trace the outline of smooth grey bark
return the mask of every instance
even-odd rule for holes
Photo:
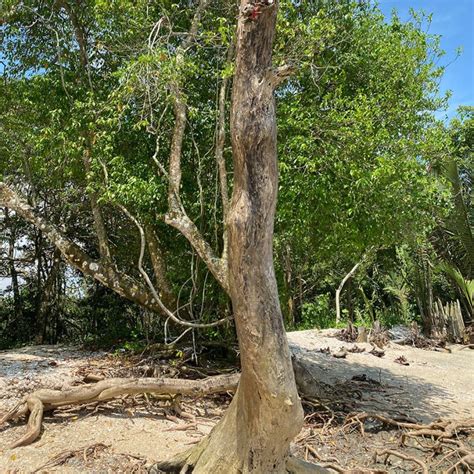
[[[354,275],[359,267],[365,262],[373,256],[377,249],[371,246],[362,256],[359,262],[355,264],[351,270],[346,274],[340,283],[336,291],[335,299],[336,305],[336,323],[339,323],[341,319],[340,300],[340,296],[343,289],[348,280]]]
[[[359,266],[360,266],[361,262],[358,262],[358,263],[354,265],[352,269],[346,274],[340,283],[340,284],[336,290],[335,298],[336,306],[336,324],[340,323],[341,318],[340,301],[340,295],[346,283],[355,273]]]

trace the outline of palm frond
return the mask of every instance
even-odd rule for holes
[[[457,286],[465,298],[469,308],[471,315],[473,314],[474,304],[474,280],[470,280],[464,277],[459,270],[455,267],[451,265],[446,262],[443,262],[438,265],[438,268],[448,275]]]
[[[451,184],[453,198],[454,208],[453,214],[446,220],[446,228],[452,235],[462,245],[462,251],[458,253],[459,259],[456,266],[465,268],[465,273],[468,278],[472,278],[474,274],[474,239],[473,232],[469,218],[467,206],[463,193],[463,189],[458,166],[454,158],[450,158],[442,165],[443,173]]]

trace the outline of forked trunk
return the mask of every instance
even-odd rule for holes
[[[302,410],[297,391],[278,297],[272,254],[273,227],[278,185],[274,84],[271,79],[271,56],[277,9],[277,5],[273,4],[254,17],[249,0],[242,0],[238,26],[236,66],[233,87],[231,122],[234,168],[234,188],[227,223],[229,243],[229,284],[241,356],[242,374],[237,392],[225,416],[206,439],[201,442],[185,461],[194,468],[194,473],[285,473],[290,442],[300,430],[302,423]]]

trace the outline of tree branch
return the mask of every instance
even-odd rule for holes
[[[111,265],[101,261],[97,261],[88,256],[79,246],[69,239],[53,225],[43,218],[12,189],[4,183],[0,181],[0,205],[8,207],[40,230],[61,253],[67,262],[84,274],[93,278],[118,294],[154,312],[164,313],[148,290],[133,278],[118,271]]]
[[[145,226],[144,228],[150,257],[153,269],[155,280],[165,305],[172,308],[176,308],[177,302],[170,283],[167,277],[167,269],[161,246],[158,238],[154,230],[151,226]]]
[[[275,89],[296,72],[296,68],[292,65],[286,64],[269,70],[267,76],[268,79],[272,85],[273,88]]]
[[[107,232],[101,210],[98,201],[96,193],[89,191],[87,194],[89,198],[91,208],[93,217],[94,226],[98,240],[100,257],[108,264],[112,265],[112,258],[107,236]],[[86,183],[90,183],[89,175],[91,172],[91,159],[90,157],[92,145],[90,144],[89,137],[86,136],[86,147],[83,154],[83,161],[86,174]]]
[[[228,318],[224,318],[214,322],[203,324],[186,321],[179,318],[165,306],[157,292],[147,273],[143,267],[143,261],[146,242],[145,231],[138,221],[124,206],[119,206],[122,210],[135,225],[139,231],[141,244],[138,265],[139,271],[149,288],[162,312],[176,323],[191,328],[208,328],[223,324],[231,320]]]
[[[86,30],[75,10],[67,0],[57,0],[58,6],[66,11],[71,21],[74,31],[74,35],[79,47],[80,59],[80,65],[87,77],[87,81],[83,80],[87,87],[93,92],[93,88],[88,50],[88,42]],[[90,202],[93,218],[94,226],[96,231],[99,247],[99,253],[101,257],[108,265],[112,266],[112,259],[105,225],[101,209],[99,205],[96,193],[92,191],[87,192]],[[83,162],[86,175],[86,183],[90,185],[91,161],[94,138],[92,131],[86,131],[82,134],[85,142],[83,154]]]
[[[165,217],[165,222],[182,233],[190,243],[207,266],[213,275],[226,292],[229,292],[227,277],[227,262],[216,256],[211,247],[206,241],[193,222],[188,216],[185,211],[180,198],[182,148],[186,123],[187,106],[181,83],[177,80],[170,86],[174,93],[174,107],[175,123],[172,137],[171,146],[168,177],[169,181],[168,194],[168,203],[169,209]],[[184,66],[184,57],[186,49],[190,47],[197,33],[198,26],[203,12],[211,0],[201,0],[194,15],[189,33],[177,53],[176,62],[178,70]]]
[[[65,10],[70,18],[74,29],[74,34],[79,47],[81,67],[83,68],[86,73],[88,82],[89,89],[93,90],[92,80],[90,70],[90,66],[89,59],[87,51],[87,39],[86,34],[84,28],[79,19],[75,11],[71,6],[66,0],[58,0],[57,4]]]
[[[371,256],[374,250],[374,247],[370,247],[363,255],[360,261],[354,265],[354,266],[345,276],[340,283],[340,284],[336,291],[336,323],[339,323],[341,318],[340,305],[340,295],[346,282],[353,276],[361,264],[370,256]]]
[[[183,212],[168,212],[165,217],[165,222],[180,231],[183,236],[188,240],[209,269],[218,282],[227,293],[229,293],[229,289],[227,271],[227,263],[216,255],[211,247],[199,231],[197,227],[191,219]]]
[[[218,172],[223,212],[223,221],[224,225],[223,236],[223,242],[222,261],[227,262],[228,244],[228,234],[226,226],[229,204],[229,195],[227,179],[226,161],[224,155],[224,150],[226,138],[225,115],[226,110],[225,108],[227,91],[230,77],[226,75],[222,81],[219,93],[217,131],[216,147],[215,152],[215,156]],[[230,63],[234,54],[234,41],[229,46],[226,59],[226,64]]]

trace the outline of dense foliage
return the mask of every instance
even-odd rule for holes
[[[429,18],[415,12],[411,20],[403,23],[395,14],[388,22],[375,5],[364,2],[327,0],[300,2],[282,1],[274,62],[291,64],[296,71],[277,92],[280,175],[280,191],[275,236],[275,263],[288,327],[322,327],[334,324],[334,293],[340,281],[357,262],[363,262],[345,289],[343,303],[345,317],[367,323],[380,319],[385,323],[407,322],[424,316],[426,285],[444,302],[461,297],[467,320],[472,317],[473,239],[472,183],[473,109],[464,109],[449,127],[435,119],[435,112],[446,106],[447,100],[437,89],[443,70],[438,36],[427,33]],[[133,218],[155,236],[161,271],[151,253],[145,253],[144,268],[152,275],[172,311],[184,319],[208,322],[232,313],[229,300],[186,239],[164,221],[167,210],[167,169],[174,125],[173,84],[182,84],[188,112],[183,150],[181,201],[189,216],[217,254],[223,252],[223,207],[216,164],[219,112],[218,96],[223,84],[227,118],[232,77],[233,25],[237,12],[229,2],[213,2],[201,20],[198,37],[183,59],[179,45],[189,28],[193,2],[149,1],[60,0],[55,2],[6,0],[2,3],[0,33],[4,71],[0,86],[0,178],[24,197],[33,208],[88,253],[139,280],[140,237]],[[179,335],[179,327],[163,327],[164,319],[120,297],[70,267],[41,230],[4,209],[2,218],[0,274],[9,281],[0,301],[0,347],[34,340],[53,342],[63,339],[106,339],[108,343],[134,338],[156,339]],[[204,337],[233,337],[231,324],[201,331]],[[232,188],[231,147],[227,136],[222,151],[228,170],[227,185]]]

